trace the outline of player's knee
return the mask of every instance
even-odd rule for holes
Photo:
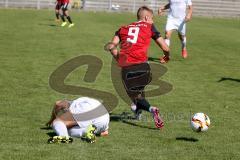
[[[128,93],[128,95],[134,103],[136,101],[139,99],[140,99],[141,95],[137,94],[139,93],[130,92],[132,93]]]
[[[52,123],[53,127],[56,123],[60,123],[58,122],[63,123],[61,119],[57,118],[55,118]]]
[[[63,13],[66,15],[68,14],[67,11],[68,11],[67,8],[62,8]]]
[[[136,100],[140,100],[144,98],[142,95],[143,94],[139,94],[136,96]]]
[[[185,35],[179,33],[179,39],[183,41],[186,37]]]

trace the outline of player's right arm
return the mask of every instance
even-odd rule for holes
[[[105,50],[110,52],[115,59],[118,59],[118,55],[119,55],[117,47],[120,41],[120,39],[118,35],[118,31],[114,34],[116,35],[112,38],[111,42],[107,43],[104,48]]]
[[[164,6],[159,7],[158,12],[159,15],[162,15],[164,11],[170,8],[170,3],[169,3]]]

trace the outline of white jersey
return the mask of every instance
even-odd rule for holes
[[[192,5],[192,1],[190,0],[169,0],[170,5],[170,9],[168,14],[168,18],[171,18],[183,20],[185,19],[187,6],[191,6]]]
[[[90,125],[95,125],[97,128],[97,133],[100,133],[107,130],[108,129],[109,121],[109,116],[108,112],[104,106],[97,100],[92,98],[86,97],[82,97],[72,101],[72,102],[69,109],[73,116],[73,117],[77,123],[78,123],[79,127],[84,128],[88,127]]]

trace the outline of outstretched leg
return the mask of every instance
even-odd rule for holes
[[[68,27],[70,28],[74,26],[74,22],[73,24],[71,17],[69,16],[68,9],[68,3],[66,3],[62,6],[62,10],[64,15],[67,19],[70,24]],[[65,22],[64,24],[66,25]]]
[[[168,30],[170,31],[165,31],[165,42],[168,46],[169,48],[170,46],[170,41],[173,30]],[[171,57],[165,55],[162,57],[160,57],[160,63],[162,63],[163,64],[168,62],[170,58]]]
[[[182,56],[183,58],[187,58],[188,54],[187,55],[186,41],[186,35],[184,35],[180,33],[178,33],[178,35],[182,45]]]
[[[155,107],[151,106],[149,102],[145,99],[145,95],[144,90],[145,86],[149,84],[151,82],[152,76],[150,67],[148,63],[142,63],[144,64],[140,64],[127,67],[122,69],[122,77],[126,91],[128,95],[131,98],[132,102],[136,105],[131,105],[132,112],[133,110],[137,118],[139,111],[145,110],[146,111],[152,113],[154,118],[155,124],[157,128],[162,128],[163,126],[163,122],[159,115],[159,111],[157,107]]]
[[[187,58],[188,55],[186,47],[186,23],[184,20],[180,25],[178,29],[178,35],[182,45],[182,56],[183,58]]]
[[[56,2],[55,10],[56,20],[58,23],[60,20],[59,17],[60,19],[60,15],[61,3],[60,2]]]

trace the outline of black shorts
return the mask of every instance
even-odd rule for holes
[[[63,11],[67,11],[68,9],[68,7],[69,3],[62,3],[62,9]]]
[[[143,93],[144,91],[145,86],[149,84],[151,82],[152,78],[151,69],[149,64],[147,63],[140,63],[142,64],[133,65],[125,67],[122,68],[122,80],[127,93],[128,93],[129,96],[136,96]]]
[[[60,10],[62,6],[62,3],[60,2],[56,2],[56,7],[55,8],[56,10]]]

